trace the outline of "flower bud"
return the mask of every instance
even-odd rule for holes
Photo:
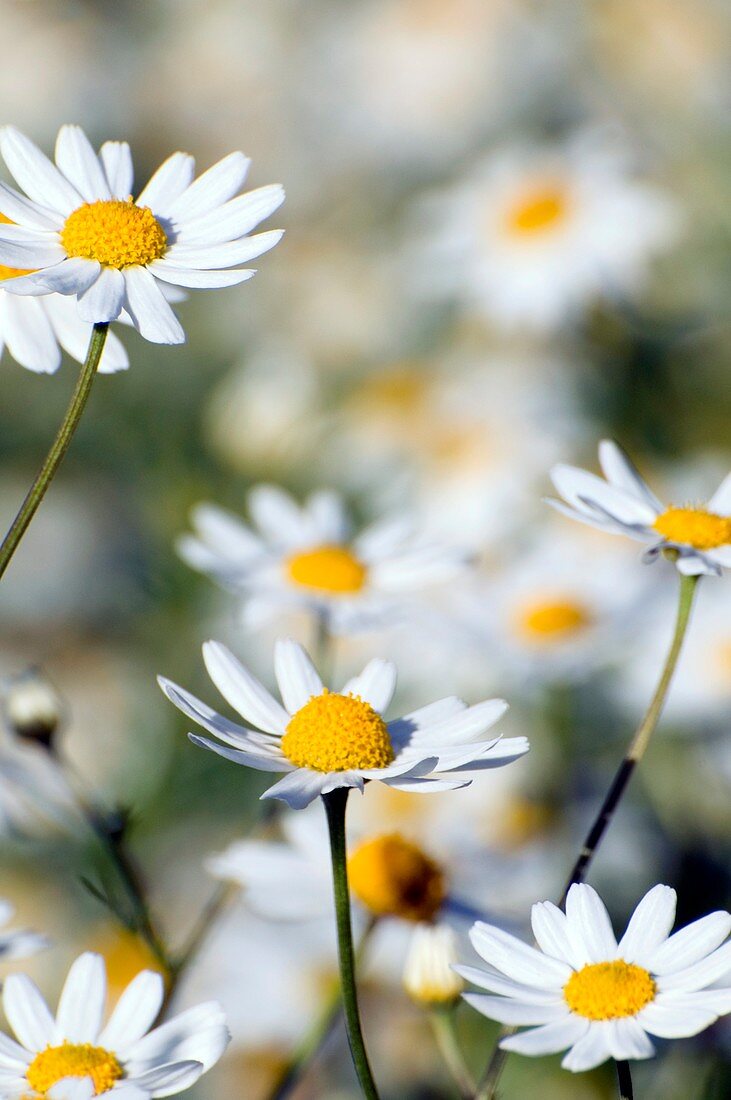
[[[403,973],[403,985],[410,998],[423,1008],[449,1008],[460,996],[464,988],[464,982],[452,967],[458,962],[457,942],[455,934],[449,926],[421,924],[414,931]]]

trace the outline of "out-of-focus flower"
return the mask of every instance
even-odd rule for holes
[[[0,729],[0,834],[28,837],[38,837],[59,831],[76,833],[84,828],[84,819],[72,791],[56,761],[41,744],[22,739],[12,731]]]
[[[15,911],[14,907],[8,902],[0,899],[0,944],[0,959],[5,960],[28,957],[49,946],[49,940],[44,936],[28,930],[7,930],[3,927],[13,918]]]
[[[466,564],[465,552],[415,534],[408,519],[396,516],[379,521],[355,535],[341,499],[337,494],[323,491],[312,494],[301,507],[280,488],[262,485],[250,492],[249,507],[255,529],[213,505],[199,505],[191,516],[196,533],[178,540],[179,554],[192,566],[211,575],[223,585],[245,594],[247,621],[255,625],[286,610],[303,609],[326,619],[329,629],[339,633],[385,625],[408,614],[408,600],[425,587],[450,579]]]
[[[87,1097],[112,1095],[120,1100],[146,1100],[150,1097],[172,1095],[186,1090],[220,1058],[230,1040],[221,1008],[213,1002],[195,1007],[150,1031],[163,1003],[164,987],[161,975],[145,970],[130,983],[105,1026],[106,982],[104,962],[100,956],[86,952],[71,966],[54,1019],[36,985],[24,975],[11,975],[4,984],[3,999],[5,1014],[20,1046],[5,1038],[0,1057],[4,1088],[13,1095],[51,1096],[56,1100],[80,1100]]]
[[[645,281],[650,258],[670,245],[677,235],[678,213],[666,195],[649,185],[631,180],[622,159],[586,134],[559,149],[511,150],[495,154],[454,190],[431,198],[425,205],[426,291],[461,300],[500,327],[551,330],[571,319],[596,300],[635,293]]]
[[[610,440],[603,440],[599,448],[599,460],[605,480],[585,470],[561,464],[551,471],[552,480],[563,501],[549,501],[555,508],[572,518],[609,532],[618,533],[651,545],[644,555],[645,562],[655,561],[664,550],[675,551],[677,570],[686,575],[720,575],[723,567],[731,567],[731,473],[726,477],[707,505],[672,505],[666,508],[653,493],[622,449]]]
[[[185,153],[174,153],[155,173],[136,200],[132,200],[133,166],[128,144],[106,141],[97,156],[81,128],[67,125],[59,130],[54,164],[27,138],[11,126],[0,132],[0,151],[25,196],[4,184],[0,185],[0,206],[14,224],[0,225],[0,261],[27,271],[3,284],[13,294],[45,295],[50,291],[77,296],[79,317],[90,323],[114,321],[124,312],[145,338],[156,343],[182,343],[186,337],[159,284],[205,289],[231,286],[250,278],[254,271],[235,267],[274,247],[282,235],[277,230],[248,237],[251,230],[281,205],[284,195],[277,184],[237,196],[250,164],[242,153],[232,153],[194,180],[195,160]]]
[[[670,935],[675,917],[676,893],[667,886],[657,885],[640,901],[619,944],[614,935],[607,910],[592,887],[577,883],[569,892],[565,913],[550,902],[537,903],[532,910],[532,928],[539,949],[533,948],[498,928],[478,922],[471,931],[472,944],[491,969],[459,966],[461,976],[491,993],[463,995],[480,1013],[507,1025],[539,1025],[501,1041],[502,1048],[536,1057],[569,1049],[561,1065],[575,1072],[591,1069],[610,1058],[622,1060],[651,1058],[655,1051],[649,1035],[665,1038],[692,1036],[711,1025],[720,1016],[731,1012],[731,988],[716,985],[731,971],[731,943],[723,943],[731,931],[731,913],[714,912]]]
[[[428,1008],[444,1008],[453,1004],[464,990],[464,981],[454,968],[458,961],[457,940],[453,931],[449,926],[421,924],[415,928],[403,972],[403,985],[410,998],[420,1006]]]
[[[64,708],[63,701],[52,683],[36,668],[7,679],[5,684],[0,683],[0,711],[10,729],[20,738],[37,742],[46,746],[50,745],[59,726]]]
[[[217,737],[217,742],[190,733],[192,742],[238,764],[262,770],[288,773],[261,796],[280,799],[300,810],[319,796],[341,787],[363,789],[367,781],[378,780],[397,789],[425,793],[458,788],[469,784],[481,771],[510,763],[529,750],[526,737],[484,740],[484,735],[508,708],[506,702],[494,698],[469,707],[454,697],[435,702],[388,723],[381,716],[391,703],[396,684],[396,667],[390,662],[374,658],[360,675],[349,680],[339,693],[327,691],[305,650],[292,640],[279,640],[275,652],[275,670],[284,706],[220,643],[207,642],[202,650],[210,677],[231,706],[261,731],[234,724],[169,680],[159,677],[160,687],[176,707]]]

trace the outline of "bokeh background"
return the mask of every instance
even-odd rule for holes
[[[161,671],[215,702],[200,660],[200,642],[220,636],[268,680],[272,639],[284,629],[307,641],[309,625],[298,618],[253,631],[243,625],[239,604],[184,564],[173,549],[194,504],[207,499],[245,515],[247,488],[261,481],[279,483],[300,496],[322,485],[341,490],[360,519],[409,510],[429,531],[473,554],[475,568],[422,601],[431,628],[402,627],[337,641],[335,663],[343,676],[374,653],[398,659],[404,708],[456,691],[472,701],[496,692],[512,702],[506,730],[529,735],[534,751],[462,803],[460,792],[440,799],[439,815],[462,815],[485,852],[477,870],[483,895],[514,929],[524,927],[531,900],[554,896],[650,691],[672,623],[676,581],[669,564],[643,567],[636,546],[578,529],[545,508],[549,468],[560,459],[594,467],[596,440],[617,437],[668,500],[706,499],[731,464],[729,326],[731,203],[729,8],[720,0],[610,0],[543,4],[520,0],[87,0],[4,0],[0,92],[4,116],[49,150],[62,121],[79,121],[95,142],[126,137],[134,149],[139,183],[169,152],[185,148],[204,167],[237,147],[253,157],[252,185],[282,181],[289,198],[274,220],[287,235],[245,287],[195,296],[179,308],[189,339],[183,348],[158,348],[122,331],[132,364],[127,374],[100,378],[69,457],[0,591],[0,672],[6,678],[40,665],[63,697],[62,744],[84,788],[133,812],[132,840],[163,927],[180,943],[213,887],[203,857],[258,826],[263,778],[191,748],[186,723],[159,694],[154,675]],[[660,880],[679,889],[681,921],[731,905],[730,846],[731,591],[728,579],[703,582],[685,659],[661,730],[594,867],[619,925],[643,890]],[[220,997],[230,1014],[234,1041],[225,1059],[194,1092],[200,1098],[266,1097],[278,1068],[314,1015],[333,962],[327,922],[274,928],[237,902],[211,936],[180,994],[180,1003]],[[73,817],[52,823],[32,810],[1,840],[2,888],[23,921],[51,934],[55,945],[26,966],[52,996],[74,954],[90,945],[106,953],[117,987],[147,961],[80,883],[98,873],[98,854]],[[451,1096],[425,1021],[400,988],[403,937],[368,968],[364,1023],[385,1097]],[[7,526],[63,413],[77,368],[68,360],[54,377],[33,376],[5,356],[0,364],[0,519]],[[495,248],[494,207],[539,188],[526,233],[564,215],[545,185],[577,160],[587,164],[588,214],[552,273],[516,277],[523,241]],[[637,1069],[637,1093],[645,1098],[727,1096],[731,1029],[723,1024]],[[595,1098],[614,1095],[610,1069],[572,1078],[554,1060],[513,1057],[504,1078],[504,1097]],[[297,1096],[356,1096],[341,1035],[336,1035]],[[436,808],[380,805],[374,795],[366,827],[428,829]],[[560,598],[579,610],[566,630],[538,637],[525,628],[526,609]],[[464,1007],[459,1018],[471,1064],[484,1062],[496,1029]],[[567,269],[576,276],[564,303],[559,286]],[[460,861],[460,838],[445,863]]]

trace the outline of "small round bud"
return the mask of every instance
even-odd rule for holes
[[[39,670],[33,669],[14,677],[4,685],[0,698],[3,716],[11,731],[19,737],[37,742],[46,747],[50,748],[61,721],[62,713],[62,700],[53,685]]]

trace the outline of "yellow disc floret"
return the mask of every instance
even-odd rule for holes
[[[445,877],[439,865],[416,845],[395,834],[389,834],[366,841],[353,851],[348,861],[348,871],[351,890],[361,903],[377,916],[393,916],[416,922],[429,922],[435,917],[446,897]]]
[[[609,962],[589,964],[573,974],[564,987],[564,997],[572,1012],[594,1021],[601,1021],[634,1016],[655,998],[656,990],[655,981],[646,969],[620,960]]]
[[[587,609],[575,600],[560,597],[529,603],[519,608],[515,621],[521,635],[533,642],[544,643],[563,640],[586,628],[591,622],[591,616]]]
[[[136,205],[131,199],[126,201],[114,199],[84,204],[68,216],[60,235],[62,244],[68,256],[95,260],[104,266],[118,269],[148,264],[163,256],[167,248],[167,238],[163,228],[149,208]]]
[[[17,277],[33,273],[34,269],[23,269],[15,268],[0,264],[0,281]],[[0,224],[5,224],[12,225],[17,224],[0,212]]]
[[[394,761],[394,753],[387,726],[380,714],[358,696],[326,692],[314,697],[291,718],[281,742],[282,751],[293,764],[327,773],[357,769],[376,769],[385,767]]]
[[[710,550],[731,543],[731,517],[718,515],[700,508],[673,506],[657,517],[653,525],[654,529],[670,542],[686,544],[698,550]]]
[[[335,545],[327,545],[301,552],[291,556],[286,564],[288,578],[299,586],[331,594],[345,594],[358,592],[364,587],[367,577],[366,567],[359,561],[349,549]]]
[[[568,210],[567,196],[561,187],[549,184],[526,193],[509,209],[506,220],[506,228],[511,235],[519,237],[527,237],[541,234],[556,228],[565,220]]]
[[[35,1093],[45,1096],[54,1085],[66,1078],[90,1078],[94,1085],[95,1095],[99,1095],[111,1089],[117,1081],[123,1077],[123,1070],[115,1055],[103,1048],[87,1044],[77,1044],[65,1042],[58,1046],[50,1046],[37,1054],[26,1070],[27,1081]]]

